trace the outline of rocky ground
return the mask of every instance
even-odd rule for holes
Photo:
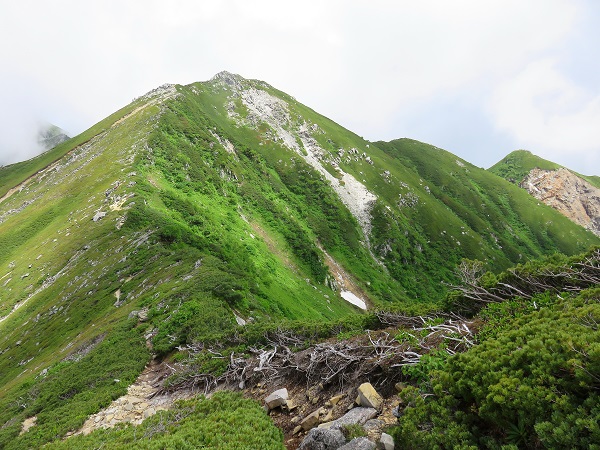
[[[393,449],[393,441],[384,431],[397,421],[392,411],[399,405],[397,391],[385,398],[378,393],[369,382],[357,386],[347,387],[341,390],[323,388],[321,384],[307,389],[296,386],[290,390],[283,388],[273,391],[258,386],[250,391],[250,395],[263,402],[275,424],[284,431],[286,448],[291,449],[311,450],[322,449],[369,449],[380,448],[388,450]]]
[[[567,169],[563,168],[556,170],[544,170],[535,168],[531,171],[519,185],[524,188],[534,197],[557,210],[570,219],[600,236],[600,190]]]
[[[400,402],[397,389],[403,389],[399,383],[393,392],[384,397],[377,392],[369,382],[357,386],[353,382],[341,389],[319,385],[308,387],[287,382],[268,386],[262,383],[247,389],[244,394],[264,404],[266,410],[274,422],[284,433],[285,444],[288,449],[343,449],[393,449],[393,441],[384,431],[396,422],[393,412]],[[165,376],[169,371],[164,364],[153,361],[128,390],[127,394],[112,402],[110,406],[88,418],[80,430],[69,435],[88,434],[97,429],[113,427],[121,423],[130,423],[137,425],[159,411],[171,408],[176,400],[191,397],[194,393],[190,391],[180,391],[156,395]],[[35,418],[30,418],[23,425],[23,433],[35,424]]]
[[[80,430],[70,435],[88,434],[97,429],[104,428],[111,428],[120,423],[131,423],[135,425],[141,424],[143,420],[155,414],[159,411],[169,409],[176,400],[189,397],[193,394],[183,391],[165,395],[155,395],[168,372],[163,364],[153,360],[146,368],[134,383],[128,389],[127,394],[112,402],[110,406],[89,417]]]
[[[311,386],[295,383],[291,380],[282,380],[275,384],[259,383],[245,390],[245,395],[264,404],[265,409],[275,423],[284,433],[284,441],[287,449],[315,450],[325,449],[332,450],[371,449],[375,448],[389,450],[394,448],[393,440],[384,432],[397,421],[393,411],[401,402],[398,393],[404,387],[400,382],[384,397],[368,382],[358,385],[352,382],[343,387],[317,385]],[[161,391],[162,381],[172,372],[167,363],[153,360],[134,383],[128,389],[127,394],[112,402],[108,407],[89,417],[80,430],[70,433],[66,437],[82,434],[88,434],[97,429],[110,428],[123,423],[140,424],[147,418],[162,410],[170,409],[176,400],[189,398],[198,393],[188,389],[168,393]],[[29,417],[22,425],[22,434],[36,425],[36,417]]]

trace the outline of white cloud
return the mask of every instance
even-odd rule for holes
[[[560,73],[554,60],[550,59],[542,59],[529,64],[516,76],[497,86],[490,100],[489,109],[498,128],[512,135],[523,147],[538,153],[542,152],[550,159],[576,158],[579,166],[583,162],[597,166],[600,161],[600,93],[589,92],[579,87]]]
[[[500,79],[511,74],[535,54],[550,49],[563,39],[571,28],[578,9],[566,2],[477,1],[437,2],[415,2],[408,8],[406,3],[383,2],[383,9],[365,7],[358,15],[354,10],[347,19],[345,34],[347,41],[343,63],[347,68],[353,61],[365,64],[367,68],[348,75],[361,104],[374,105],[369,123],[378,132],[390,137],[390,125],[387,118],[396,110],[409,108],[448,91],[471,88],[476,84],[488,87]],[[353,112],[350,103],[344,109],[347,117]]]
[[[23,0],[2,5],[0,16],[0,39],[10,44],[0,47],[3,68],[0,84],[12,73],[14,79],[23,74],[41,91],[53,94],[38,96],[49,121],[77,133],[147,91],[165,82],[188,83],[207,79],[220,70],[228,70],[249,77],[263,79],[368,139],[388,139],[412,135],[401,120],[408,114],[420,114],[410,122],[423,121],[432,127],[431,139],[439,135],[434,128],[442,125],[428,117],[439,98],[469,97],[469,108],[462,108],[495,121],[521,147],[527,145],[518,141],[525,134],[512,131],[500,114],[489,114],[500,91],[508,94],[530,62],[559,56],[589,6],[585,1],[549,0],[471,0],[375,1],[344,0],[292,2],[227,0],[218,2],[183,0],[168,2],[155,0],[99,1],[58,0],[54,2]],[[572,115],[556,114],[556,121],[594,116],[590,113],[575,115],[571,104]],[[537,109],[558,108],[561,102],[549,101]],[[583,92],[587,99],[595,93]],[[465,124],[474,117],[464,116]],[[436,114],[437,120],[443,120],[443,114]]]

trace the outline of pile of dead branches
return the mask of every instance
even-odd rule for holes
[[[483,263],[476,261],[463,261],[459,266],[457,272],[462,284],[450,286],[465,298],[481,304],[487,303],[500,302],[516,297],[530,299],[537,294],[545,292],[578,292],[600,284],[600,249],[594,249],[580,261],[563,265],[550,265],[531,271],[521,268],[511,269],[502,279],[492,286],[485,286],[483,282]]]
[[[273,384],[283,380],[310,385],[336,385],[342,388],[344,384],[368,379],[378,385],[399,380],[402,376],[400,367],[417,364],[423,355],[434,349],[442,348],[451,355],[464,350],[474,345],[473,333],[470,327],[471,323],[456,316],[442,320],[438,317],[408,317],[392,313],[381,313],[381,322],[404,327],[390,331],[367,331],[362,335],[342,340],[330,340],[302,349],[305,345],[304,339],[289,332],[279,332],[267,338],[267,345],[249,348],[246,354],[227,353],[197,346],[187,346],[179,350],[188,352],[189,359],[172,368],[176,379],[157,393],[171,392],[183,389],[207,393],[217,388],[240,389],[262,383]],[[194,360],[200,352],[209,352],[213,358],[226,359],[228,363],[225,371],[217,375],[197,371],[194,366]]]

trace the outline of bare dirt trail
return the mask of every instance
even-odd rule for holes
[[[111,428],[120,423],[131,423],[135,425],[141,424],[144,420],[160,411],[169,409],[177,399],[190,397],[186,392],[179,392],[175,395],[154,395],[161,386],[163,381],[170,373],[166,364],[152,360],[133,384],[129,386],[127,394],[113,401],[108,407],[89,417],[80,430],[66,437],[82,434],[86,435],[97,429],[104,428]]]

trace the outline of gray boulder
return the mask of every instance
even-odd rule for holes
[[[376,444],[365,437],[360,437],[354,439],[346,444],[338,448],[338,450],[376,450]]]
[[[331,428],[333,429],[338,428],[338,429],[346,425],[359,424],[361,425],[377,416],[377,411],[373,408],[357,407],[352,409],[343,416],[336,420],[319,425],[319,428]]]
[[[394,450],[395,448],[393,437],[386,433],[382,433],[380,440],[381,448],[384,450]]]
[[[95,222],[99,221],[107,215],[107,213],[103,211],[99,211],[93,216],[92,220]]]
[[[343,434],[339,429],[312,428],[309,432],[297,450],[337,450],[346,443],[346,439]]]

